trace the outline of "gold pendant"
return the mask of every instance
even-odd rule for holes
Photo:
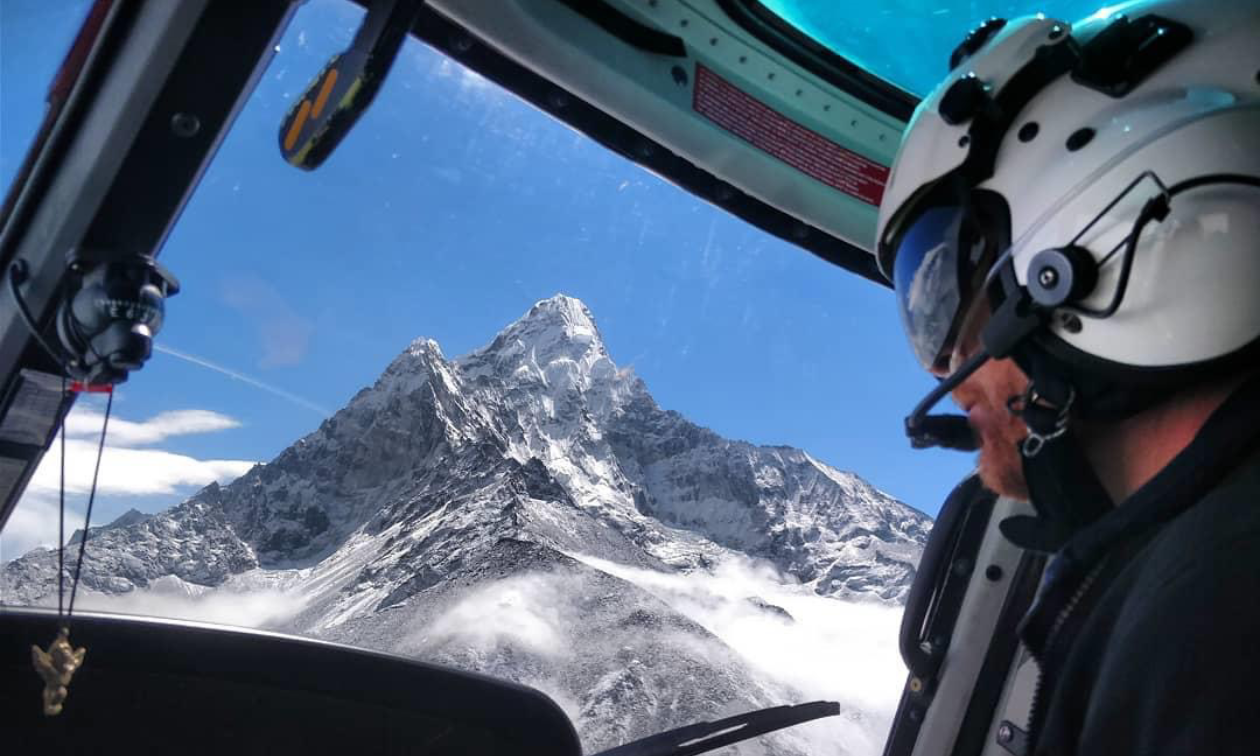
[[[82,665],[86,652],[85,648],[74,649],[68,640],[68,628],[62,628],[57,637],[44,652],[36,646],[32,646],[32,660],[36,671],[45,682],[43,693],[44,715],[55,716],[61,713],[64,702],[68,695],[68,686],[74,673]]]

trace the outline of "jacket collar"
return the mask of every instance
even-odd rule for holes
[[[1070,536],[1062,548],[1063,553],[1082,566],[1095,563],[1120,540],[1140,535],[1169,521],[1202,499],[1253,453],[1260,439],[1260,375],[1243,383],[1210,416],[1191,442],[1167,465],[1149,481],[1120,504]]]

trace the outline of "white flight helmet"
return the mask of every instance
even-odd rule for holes
[[[986,293],[995,312],[982,340],[992,357],[1013,356],[1038,385],[1049,371],[1070,386],[1082,414],[1119,417],[1148,405],[1156,394],[1243,362],[1259,365],[1260,340],[1260,3],[1256,0],[1182,0],[1118,5],[1074,25],[1038,16],[1005,23],[993,19],[972,33],[952,58],[953,71],[916,109],[899,152],[880,209],[877,236],[880,269],[894,283],[904,323],[916,355],[925,367],[945,368],[969,306]]]

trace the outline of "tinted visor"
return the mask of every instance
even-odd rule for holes
[[[925,369],[944,366],[948,361],[960,323],[971,303],[973,281],[985,258],[986,245],[967,207],[962,205],[932,206],[922,211],[900,236],[894,250],[893,279],[903,325],[916,356]]]

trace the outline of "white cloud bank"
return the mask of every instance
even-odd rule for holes
[[[234,418],[208,410],[194,409],[161,413],[145,421],[133,421],[111,416],[97,487],[99,496],[142,496],[178,494],[214,482],[227,483],[248,471],[256,463],[247,460],[201,459],[156,448],[133,448],[159,443],[177,436],[218,432],[241,426]],[[0,562],[18,557],[36,546],[55,546],[58,534],[58,493],[60,486],[61,441],[55,438],[0,535]],[[103,414],[92,404],[79,402],[67,418],[65,489],[67,496],[66,537],[82,526],[84,498],[91,490]]]
[[[738,560],[727,561],[711,572],[663,573],[626,566],[593,557],[574,554],[575,558],[651,592],[680,613],[706,628],[743,657],[751,667],[770,679],[798,691],[807,700],[834,700],[842,704],[842,717],[801,725],[786,732],[812,746],[812,752],[843,752],[875,756],[882,751],[907,673],[899,654],[898,639],[901,609],[822,597],[778,575],[773,569]],[[789,612],[791,622],[748,601],[753,596]],[[866,715],[860,721],[845,717],[856,710]]]
[[[773,689],[789,692],[787,701],[835,700],[842,705],[842,715],[790,728],[779,735],[803,752],[872,756],[881,754],[906,676],[897,643],[901,610],[878,604],[855,603],[819,596],[769,568],[734,558],[711,572],[665,573],[631,567],[589,556],[570,554],[592,567],[627,581],[656,596],[680,614],[706,628],[743,659],[753,674]],[[574,652],[568,641],[584,619],[573,594],[576,589],[571,578],[545,574],[521,574],[478,587],[426,627],[416,629],[408,642],[422,647],[450,642],[479,649],[493,648],[507,641],[562,664]],[[523,681],[550,694],[575,718],[580,712],[576,704],[565,700],[551,679],[529,679]],[[789,619],[748,599],[757,599],[788,612]],[[711,649],[699,643],[692,651],[702,656]]]
[[[493,647],[503,640],[511,640],[536,653],[551,657],[566,656],[567,625],[576,619],[568,610],[572,602],[564,582],[553,576],[527,574],[495,582],[474,591],[416,636],[424,642],[438,643],[454,638],[478,647]]]
[[[175,436],[215,432],[237,428],[242,424],[233,418],[213,411],[196,409],[163,412],[143,422],[134,422],[111,416],[107,437],[109,445],[127,447],[154,444]],[[93,408],[77,406],[66,419],[67,438],[98,439],[103,421],[103,413]]]
[[[99,495],[143,495],[174,494],[184,487],[205,485],[213,481],[225,482],[235,479],[250,469],[255,464],[249,461],[212,459],[206,460],[156,449],[136,449],[112,446],[107,443],[102,455],[97,490]],[[87,494],[90,490],[96,463],[97,442],[77,439],[66,439],[66,493],[71,494]],[[46,454],[32,479],[29,490],[56,495],[60,482],[60,442],[55,442]]]
[[[295,615],[303,608],[305,599],[297,592],[268,589],[241,591],[192,585],[172,575],[155,580],[149,589],[120,595],[81,592],[76,601],[76,609],[165,618],[191,620],[239,627],[264,628],[277,625]]]

